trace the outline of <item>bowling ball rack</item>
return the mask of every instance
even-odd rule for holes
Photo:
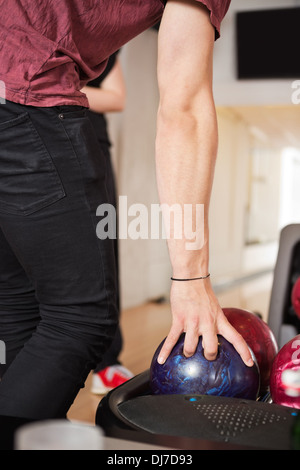
[[[149,385],[150,371],[147,370],[110,392],[101,401],[96,412],[96,425],[100,426],[108,437],[171,446],[177,449],[199,449],[203,448],[228,449],[234,448],[268,450],[291,450],[291,433],[298,411],[294,409],[273,404],[268,394],[255,401],[215,396],[193,395],[152,395]]]
[[[300,333],[300,320],[293,310],[291,299],[291,293],[295,282],[300,275],[300,224],[292,224],[283,228],[280,235],[278,255],[274,271],[274,275],[268,317],[268,324],[274,334],[280,350],[287,342]]]
[[[300,411],[289,407],[274,404],[268,393],[254,401],[244,399],[198,395],[155,395],[151,393],[149,382],[150,370],[140,374],[111,392],[101,400],[96,413],[96,424],[102,427],[107,436],[141,442],[164,445],[180,449],[246,449],[289,450],[292,446],[292,430],[296,419]],[[300,320],[293,311],[291,303],[291,291],[296,280],[300,275],[300,224],[293,224],[284,228],[280,233],[279,249],[274,274],[268,318],[268,324],[274,335],[280,349],[290,340],[300,333]]]

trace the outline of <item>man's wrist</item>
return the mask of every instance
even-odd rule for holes
[[[193,278],[179,278],[171,277],[172,282],[173,281],[180,282],[184,282],[200,280],[204,280],[209,278],[210,277],[210,273],[206,274],[208,275],[202,276],[201,276]]]
[[[208,262],[203,262],[197,261],[189,263],[177,263],[174,265],[172,265],[172,277],[180,279],[189,279],[201,277],[208,277],[209,269]]]
[[[182,249],[177,242],[174,245],[170,246],[170,250],[172,269],[172,277],[177,278],[192,278],[206,276],[209,274],[209,255],[208,242],[200,251],[194,251]]]

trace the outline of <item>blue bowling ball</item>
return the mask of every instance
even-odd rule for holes
[[[160,394],[209,395],[240,398],[254,400],[257,398],[260,384],[260,379],[259,370],[254,355],[253,357],[255,364],[251,367],[246,366],[233,346],[222,336],[218,336],[219,342],[219,349],[217,358],[213,361],[209,361],[205,358],[202,343],[202,338],[200,337],[197,349],[194,355],[190,358],[186,358],[183,353],[185,334],[182,334],[165,363],[161,366],[157,361],[158,356],[164,342],[160,344],[153,357],[150,369],[150,387],[153,394]]]

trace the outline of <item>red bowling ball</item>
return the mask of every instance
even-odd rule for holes
[[[291,299],[292,305],[295,312],[299,318],[300,320],[300,276],[295,283],[292,290]]]
[[[290,371],[300,372],[300,335],[298,335],[281,348],[273,363],[270,380],[270,391],[273,402],[276,404],[282,405],[298,409],[300,409],[300,396],[290,396],[287,392],[287,388],[282,379],[283,372]]]
[[[252,312],[246,310],[235,308],[223,308],[223,312],[230,323],[243,337],[250,348],[253,352],[259,366],[261,383],[260,388],[260,394],[264,393],[268,390],[272,365],[278,351],[277,343],[273,333],[267,324]]]

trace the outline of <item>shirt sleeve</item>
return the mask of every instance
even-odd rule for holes
[[[201,3],[207,7],[210,12],[210,16],[211,20],[212,23],[215,28],[216,34],[216,38],[217,40],[220,36],[221,32],[221,24],[230,6],[231,2],[231,0],[194,0]]]

